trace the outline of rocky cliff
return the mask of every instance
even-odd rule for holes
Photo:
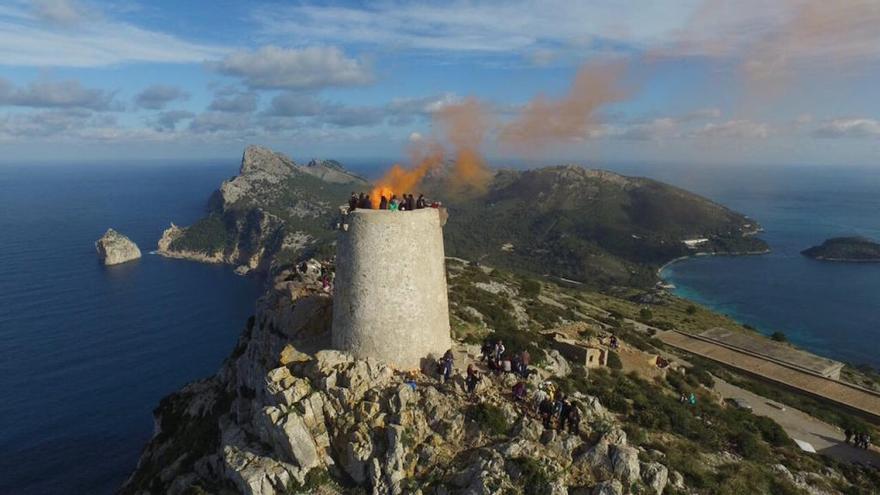
[[[608,312],[573,298],[578,295],[546,284],[542,289],[496,270],[491,272],[454,263],[450,265],[451,290],[461,295],[451,303],[458,339],[453,347],[457,369],[449,383],[441,383],[433,368],[400,371],[373,359],[359,360],[328,348],[332,298],[320,288],[320,265],[308,261],[299,271],[284,270],[275,277],[229,358],[215,376],[189,385],[162,400],[155,412],[156,433],[121,492],[125,494],[241,493],[248,494],[310,493],[437,494],[619,494],[854,493],[869,493],[874,480],[855,468],[829,467],[799,451],[773,422],[727,406],[677,364],[669,372],[644,365],[650,356],[622,341],[618,351],[631,368],[625,370],[587,369],[582,361],[567,357],[544,337],[566,335],[569,343],[600,347],[614,327]],[[518,379],[513,373],[487,373],[471,331],[504,339],[509,350],[530,349],[536,370],[527,380],[528,399],[520,403],[509,392]],[[579,431],[545,428],[532,403],[535,391],[549,383],[567,394],[580,411]],[[467,393],[463,372],[471,362],[484,373],[474,393]],[[693,390],[700,404],[694,406],[680,403],[678,393]],[[505,299],[511,306],[498,315],[495,305]],[[635,333],[617,333],[628,341],[637,342]]]
[[[95,242],[96,250],[100,260],[106,265],[115,265],[141,258],[141,253],[137,245],[127,237],[110,228],[105,233],[102,237]]]
[[[337,493],[361,487],[374,494],[433,493],[492,493],[521,490],[527,479],[539,493],[568,493],[568,487],[582,487],[585,493],[622,493],[623,487],[640,486],[644,493],[663,493],[670,473],[663,463],[639,460],[639,449],[629,446],[620,424],[595,398],[578,393],[571,395],[584,409],[580,433],[545,430],[529,404],[515,402],[506,393],[518,379],[512,374],[484,377],[475,394],[467,393],[461,372],[444,385],[431,372],[405,372],[370,359],[358,360],[339,352],[326,349],[332,302],[308,273],[284,272],[275,278],[273,289],[259,301],[259,310],[222,369],[214,377],[190,385],[163,400],[156,412],[156,433],[122,493],[218,493],[226,491],[249,494],[302,493]],[[453,348],[460,363],[478,360],[479,347],[460,343]],[[553,376],[563,358],[557,355],[555,368],[540,368],[528,381],[534,387]]]
[[[258,146],[248,146],[243,154],[239,175],[223,182],[210,199],[208,216],[187,227],[172,226],[164,232],[158,244],[158,253],[164,256],[235,265],[239,274],[254,270],[269,271],[274,266],[280,266],[293,261],[307,248],[328,240],[332,235],[331,223],[339,205],[345,203],[351,190],[364,188],[367,181],[347,171],[338,162],[313,160],[306,165],[299,165],[286,156]]]
[[[486,189],[465,189],[455,181],[449,181],[444,169],[434,171],[420,188],[432,198],[440,199],[449,207],[450,219],[443,230],[447,254],[541,275],[549,274],[598,286],[621,285],[649,286],[656,282],[656,269],[670,260],[696,252],[682,242],[687,239],[707,238],[697,251],[722,254],[766,252],[767,245],[753,235],[760,230],[755,221],[690,192],[648,179],[570,165],[522,171],[497,170]],[[191,226],[167,231],[159,251],[164,255],[237,265],[240,272],[286,266],[306,251],[332,251],[338,206],[347,202],[349,192],[368,190],[367,182],[332,160],[314,160],[299,166],[284,155],[252,145],[245,150],[239,175],[224,182],[211,199],[209,215]]]

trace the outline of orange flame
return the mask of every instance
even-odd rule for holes
[[[370,194],[370,200],[373,208],[378,209],[383,195],[389,202],[393,195],[411,194],[428,172],[441,165],[443,158],[443,148],[436,143],[429,143],[423,147],[415,147],[410,150],[412,162],[416,164],[413,168],[407,169],[398,164],[394,164],[388,172],[378,181]]]

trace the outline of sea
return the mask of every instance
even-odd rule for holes
[[[136,465],[140,453],[153,432],[152,412],[161,398],[189,382],[212,375],[231,352],[263,286],[261,279],[236,276],[229,267],[166,259],[150,253],[170,222],[187,225],[204,214],[207,199],[223,180],[237,173],[237,161],[213,162],[0,165],[0,494],[110,494],[116,491]],[[141,247],[142,260],[105,268],[96,257],[94,242],[110,227],[128,236]]]
[[[136,465],[138,456],[154,430],[151,414],[160,399],[188,382],[213,375],[233,347],[265,283],[261,279],[236,276],[229,267],[166,259],[149,253],[170,222],[186,225],[203,215],[207,199],[221,181],[237,173],[237,161],[184,162],[0,165],[0,494],[110,494],[116,490]],[[688,167],[652,164],[616,164],[603,167],[623,173],[652,177],[698,193],[752,217],[766,228],[761,235],[770,245],[772,254],[761,256],[693,258],[668,266],[661,275],[676,286],[675,292],[765,332],[782,331],[793,342],[817,353],[852,363],[880,366],[880,264],[823,263],[802,257],[798,252],[834,235],[864,235],[880,240],[880,168],[793,166]],[[106,268],[97,261],[93,243],[109,226],[129,236],[142,248],[143,259],[120,266]],[[353,168],[373,177],[378,167],[361,164]]]
[[[859,235],[880,241],[880,167],[830,166],[753,166],[707,167],[639,164],[615,167],[622,172],[655,178],[700,194],[757,220],[765,230],[759,236],[769,244],[771,253],[758,256],[715,256],[693,257],[667,266],[661,273],[662,278],[675,286],[674,293],[692,300],[767,334],[780,331],[793,343],[814,353],[856,365],[867,365],[880,370],[880,263],[848,263],[816,261],[799,253],[831,237]]]

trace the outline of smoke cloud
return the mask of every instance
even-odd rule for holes
[[[521,152],[527,152],[555,143],[586,138],[587,133],[597,124],[595,112],[605,104],[625,99],[629,92],[625,90],[622,81],[626,67],[625,62],[615,61],[609,62],[586,64],[580,68],[567,94],[556,100],[540,95],[531,100],[515,119],[502,127],[499,136],[501,144]]]
[[[815,0],[786,0],[787,12],[781,23],[756,42],[745,54],[743,68],[748,81],[755,84],[787,85],[791,79],[798,77],[799,62],[806,59],[823,60],[830,65],[844,66],[858,63],[876,54],[880,39],[880,2],[873,0],[853,0],[839,1]]]
[[[481,190],[485,189],[491,177],[491,173],[479,149],[486,137],[493,120],[487,106],[474,98],[469,98],[462,102],[457,104],[446,105],[435,113],[435,123],[441,128],[442,132],[455,150],[455,160],[449,177],[453,186],[458,188],[471,187]]]

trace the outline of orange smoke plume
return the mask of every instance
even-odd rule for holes
[[[521,151],[529,151],[555,142],[586,138],[587,133],[596,123],[595,111],[605,104],[622,100],[626,97],[628,92],[622,89],[621,81],[627,65],[622,62],[588,63],[580,68],[568,93],[560,99],[555,100],[539,95],[526,105],[517,118],[502,127],[499,137],[501,143]]]
[[[435,113],[434,118],[448,140],[455,149],[456,159],[451,171],[450,177],[452,184],[458,187],[470,186],[480,190],[485,189],[491,176],[486,162],[480,153],[479,148],[486,136],[492,121],[489,111],[484,104],[474,98],[469,98],[458,104],[447,105]]]
[[[854,65],[867,56],[875,54],[880,38],[880,2],[874,0],[848,0],[839,2],[824,0],[788,0],[784,2],[791,15],[784,22],[748,50],[743,68],[750,83],[770,84],[770,89],[776,91],[783,89],[797,73],[799,59],[812,58],[821,60],[828,65]]]
[[[404,194],[411,194],[427,173],[441,165],[443,160],[443,149],[435,143],[429,143],[423,146],[414,147],[410,149],[411,160],[415,165],[409,170],[398,164],[394,164],[376,184],[370,194],[370,200],[373,208],[378,210],[383,195],[389,202],[393,195],[398,195],[399,199]]]

